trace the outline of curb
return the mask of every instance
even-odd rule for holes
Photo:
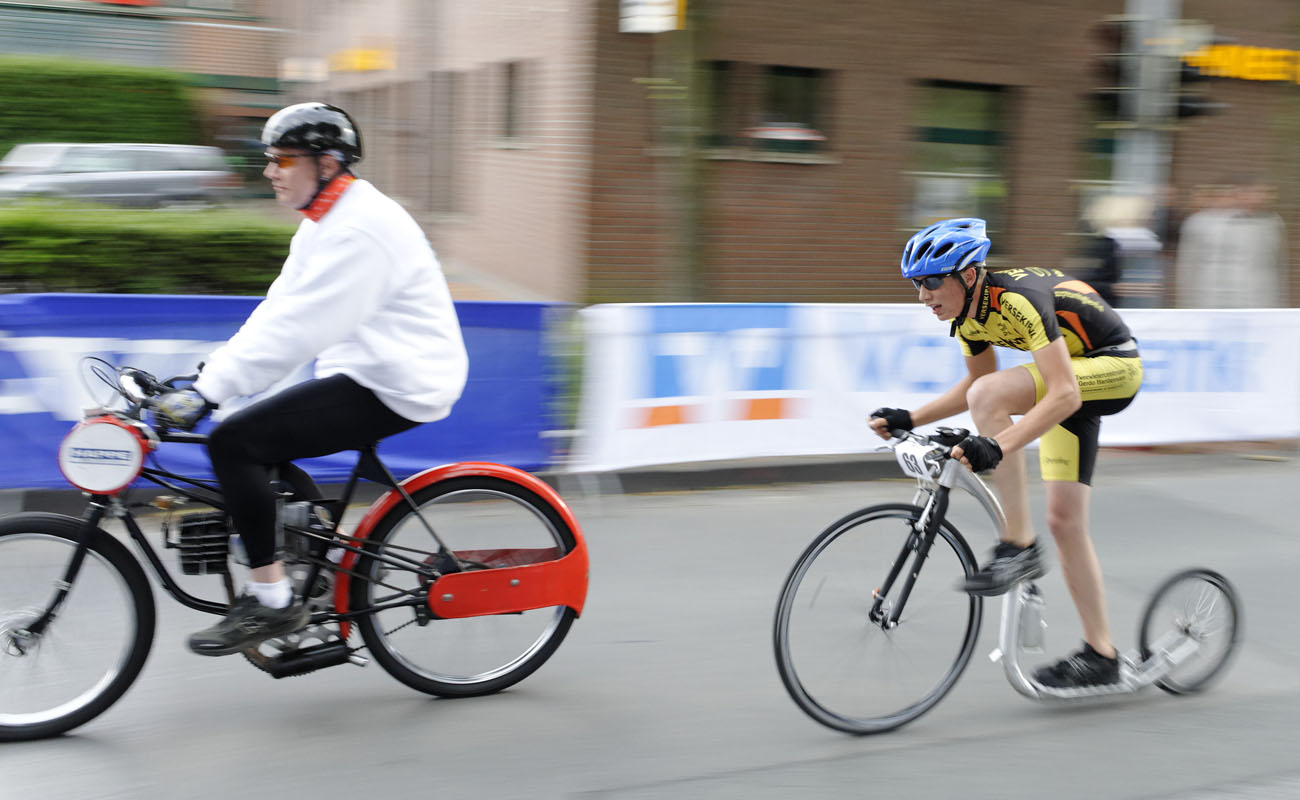
[[[902,477],[891,453],[874,453],[819,457],[753,459],[710,462],[693,462],[606,472],[582,472],[547,470],[532,473],[565,496],[574,498],[594,494],[644,494],[811,483],[867,481]],[[1300,461],[1300,451],[1294,441],[1262,443],[1235,443],[1231,446],[1116,447],[1100,449],[1098,476],[1154,471],[1169,472],[1203,471],[1212,467],[1242,468],[1251,465],[1280,465]],[[0,489],[0,515],[24,511],[44,511],[79,516],[86,505],[85,494],[73,489]],[[384,488],[364,481],[357,488],[353,501],[367,504],[384,492]],[[132,501],[144,502],[168,491],[142,488],[132,493]],[[1038,480],[1037,461],[1032,452],[1027,460],[1029,480]],[[337,493],[342,484],[322,484],[325,494]]]
[[[786,484],[873,480],[898,476],[898,469],[889,453],[857,456],[820,457],[795,460],[783,458],[688,463],[597,473],[583,473],[553,470],[545,470],[532,473],[562,494],[577,496],[599,493],[640,494]],[[28,511],[43,511],[79,517],[86,505],[86,494],[74,489],[0,489],[0,515]],[[384,493],[383,486],[362,481],[354,493],[354,503],[368,503]],[[131,493],[131,502],[144,502],[172,492],[145,486]],[[342,484],[321,484],[326,496],[341,492]]]

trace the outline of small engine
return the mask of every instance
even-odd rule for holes
[[[179,518],[179,524],[173,530],[169,520],[163,527],[165,547],[177,549],[182,572],[187,575],[229,574],[228,554],[229,550],[229,539],[233,529],[228,516],[223,510],[188,514]]]
[[[306,561],[311,554],[319,555],[323,553],[325,546],[323,540],[331,535],[332,521],[329,511],[321,505],[306,501],[286,502],[282,508],[280,516],[281,528],[278,544],[278,550],[285,560],[296,561]],[[296,529],[308,531],[315,536],[298,533],[291,529]]]

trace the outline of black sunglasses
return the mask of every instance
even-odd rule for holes
[[[956,273],[950,273],[946,274],[925,276],[921,278],[912,278],[911,281],[916,289],[924,288],[933,291],[938,289],[946,278],[951,277]]]

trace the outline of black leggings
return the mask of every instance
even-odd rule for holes
[[[318,490],[304,471],[289,462],[296,459],[318,457],[346,450],[356,450],[419,425],[391,411],[370,391],[342,374],[300,383],[241,410],[224,420],[210,434],[208,449],[215,474],[227,502],[231,519],[245,546],[251,567],[267,566],[275,561],[275,530],[276,496],[271,485],[272,467],[279,467],[281,477],[304,499],[321,499]]]

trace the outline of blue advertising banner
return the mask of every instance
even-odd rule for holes
[[[962,380],[968,369],[948,326],[919,304],[610,304],[582,308],[585,359],[579,437],[570,469],[591,472],[697,461],[874,452],[881,442],[865,423],[872,409],[882,407],[919,408]],[[1300,351],[1293,345],[1300,331],[1300,309],[1123,309],[1119,310],[1139,344],[1144,371],[1142,388],[1130,407],[1106,419],[1100,433],[1103,446],[1129,446],[1184,442],[1272,440],[1300,435]],[[1029,353],[998,348],[999,365],[1004,368],[1032,361]],[[964,411],[944,423],[974,429],[974,422]]]
[[[56,462],[56,447],[86,409],[105,404],[113,394],[90,374],[82,359],[93,355],[116,365],[136,366],[161,378],[193,373],[200,362],[236,331],[261,298],[198,296],[39,294],[0,296],[0,454],[0,488],[67,488]],[[471,363],[466,389],[449,417],[385,440],[379,455],[400,478],[442,463],[470,460],[496,462],[532,471],[551,465],[551,440],[543,437],[554,388],[544,349],[544,330],[553,305],[533,303],[460,302],[456,305]],[[166,443],[156,455],[160,465],[194,478],[212,475],[204,447]],[[318,482],[344,480],[357,456],[353,452],[301,462]],[[268,390],[268,394],[310,376],[310,364]],[[216,419],[258,399],[245,398],[222,407]],[[197,431],[204,434],[215,423],[206,420]]]

